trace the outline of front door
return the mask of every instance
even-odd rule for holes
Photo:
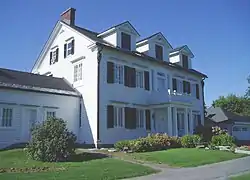
[[[184,112],[178,112],[177,115],[177,122],[178,136],[180,136],[180,137],[184,135],[185,135],[185,131],[184,118]]]
[[[31,137],[31,129],[35,124],[37,121],[37,111],[36,109],[28,108],[24,110],[23,126],[24,132],[24,139],[25,141],[29,141]]]

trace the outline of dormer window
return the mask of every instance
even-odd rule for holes
[[[184,68],[188,69],[188,56],[184,55],[182,55],[182,64]]]
[[[163,47],[159,45],[156,44],[155,47],[155,51],[156,59],[163,60]]]
[[[130,35],[123,32],[121,32],[121,48],[128,50],[131,50],[131,36]]]
[[[50,65],[55,64],[57,62],[58,62],[59,48],[57,48],[53,50],[50,52]]]
[[[65,58],[70,55],[73,55],[74,53],[74,49],[75,45],[74,47],[75,42],[74,44],[74,39],[73,39],[69,41],[66,41],[68,42],[64,44],[64,58]]]

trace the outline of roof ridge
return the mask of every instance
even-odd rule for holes
[[[62,78],[56,77],[43,75],[39,74],[36,74],[31,72],[16,70],[14,69],[0,68],[0,73],[1,71],[1,70],[6,71],[16,72],[20,73],[27,74],[34,76],[41,76],[50,78],[59,79],[64,79]]]

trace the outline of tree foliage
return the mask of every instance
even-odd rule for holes
[[[215,107],[220,107],[230,112],[236,113],[240,115],[250,115],[250,98],[243,96],[238,96],[234,94],[231,94],[227,96],[220,96],[217,100],[213,101],[212,105]]]

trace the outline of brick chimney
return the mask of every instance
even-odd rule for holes
[[[69,25],[75,25],[75,13],[76,9],[72,8],[70,8],[68,9],[61,14],[61,20]]]

